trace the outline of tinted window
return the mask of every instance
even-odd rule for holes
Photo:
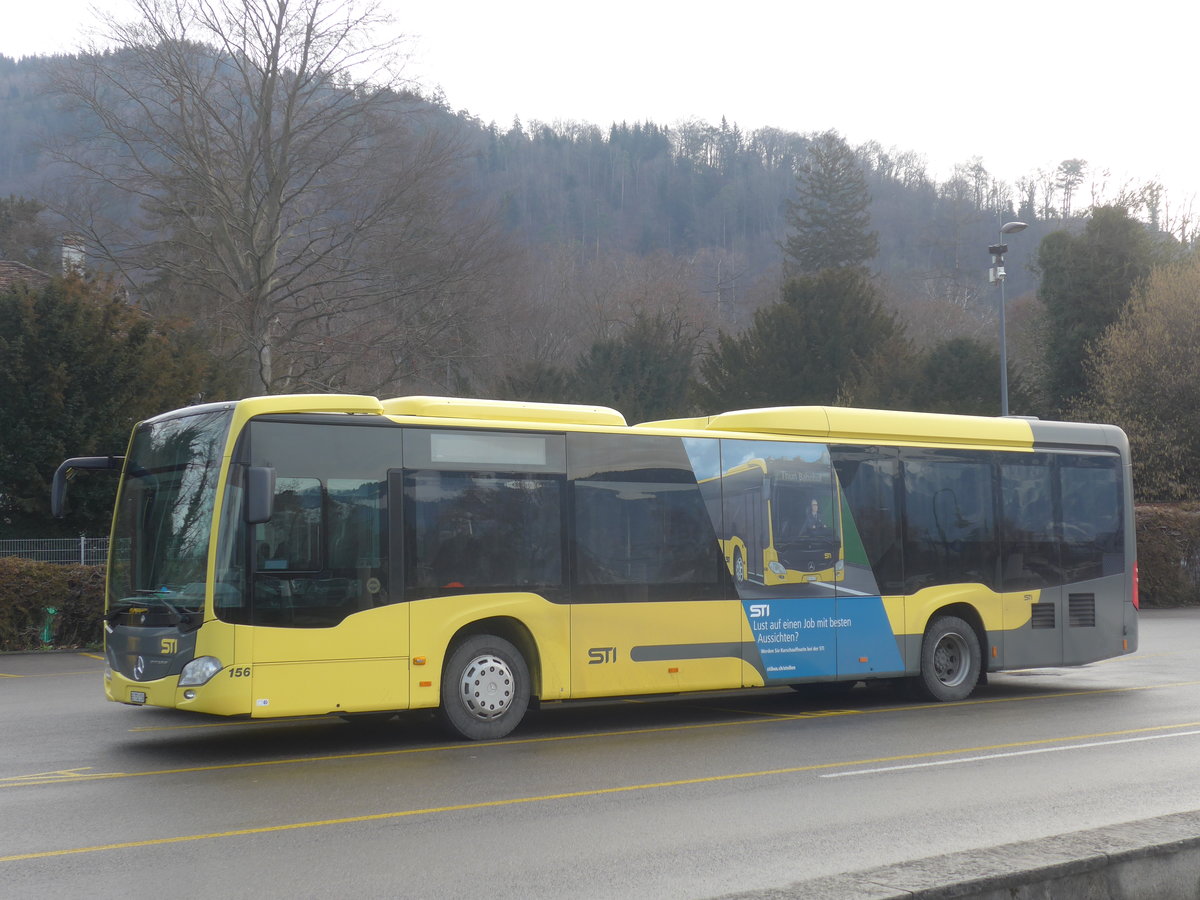
[[[229,425],[228,412],[210,412],[142,424],[134,434],[118,501],[114,537],[121,552],[115,553],[108,583],[109,601],[132,597],[159,597],[172,605],[198,609],[203,598],[203,584],[207,577],[209,537],[222,453]]]
[[[527,473],[416,471],[405,472],[404,487],[409,528],[410,585],[426,595],[430,589],[453,591],[510,588],[541,588],[563,584],[561,523],[563,479]]]
[[[1122,499],[1120,464],[1118,458],[1102,456],[1069,456],[1065,454],[1058,458],[1062,511],[1062,559],[1067,581],[1072,582],[1125,572],[1123,551],[1124,539],[1123,529],[1124,513]]]
[[[985,455],[931,451],[902,451],[906,518],[904,544],[906,592],[912,593],[929,586],[954,583],[977,583],[998,589],[998,542],[993,497],[992,466]]]
[[[723,561],[711,520],[681,440],[676,438],[590,435],[568,435],[569,475],[573,486],[574,530],[572,557],[576,601],[719,598]]]
[[[866,564],[873,571],[880,592],[887,594],[903,593],[903,555],[900,523],[899,462],[896,450],[888,448],[857,448],[832,446],[831,452],[845,502],[850,514],[844,525],[847,546],[846,559],[848,569],[855,563],[853,535],[857,534],[866,557]]]
[[[275,504],[271,522],[252,527],[249,536],[223,542],[221,583],[215,596],[219,616],[228,621],[289,627],[329,627],[358,611],[400,599],[389,590],[385,551],[387,538],[386,479],[388,469],[398,465],[401,458],[400,428],[271,420],[252,421],[248,431],[248,464],[274,468],[276,475]],[[231,535],[246,534],[231,506],[224,520]],[[226,502],[236,501],[238,475],[233,475]],[[249,591],[238,587],[250,580]],[[245,459],[247,446],[238,451]]]
[[[1001,567],[1003,591],[1033,590],[1062,584],[1054,499],[1054,471],[1050,454],[1006,454],[999,465],[1001,496]]]
[[[477,590],[524,590],[551,591],[564,585],[563,520],[565,481],[563,473],[564,438],[560,435],[414,429],[406,432],[404,485],[407,580],[414,597]]]

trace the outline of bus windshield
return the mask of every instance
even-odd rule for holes
[[[172,612],[198,611],[203,607],[209,540],[221,458],[230,421],[230,411],[220,410],[147,422],[137,427],[127,459],[115,517],[113,554],[108,582],[108,608],[111,612],[132,605],[156,606]]]

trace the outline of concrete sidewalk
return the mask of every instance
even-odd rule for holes
[[[796,883],[776,889],[724,896],[723,900],[952,900],[1166,900],[1197,900],[1200,896],[1200,812],[1189,812],[1036,840],[953,854]]]

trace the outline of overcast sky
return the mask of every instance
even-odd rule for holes
[[[1200,121],[1198,117],[1200,8],[1190,0],[1146,0],[1120,5],[1072,0],[969,0],[726,2],[655,0],[460,2],[383,0],[410,41],[406,73],[428,90],[440,85],[450,105],[506,127],[518,115],[523,122],[573,120],[607,126],[614,121],[652,121],[665,126],[691,117],[717,124],[723,116],[746,131],[768,125],[802,133],[835,128],[853,143],[871,140],[924,155],[934,176],[944,178],[955,164],[979,156],[991,173],[1009,182],[1072,157],[1086,159],[1093,178],[1109,169],[1108,185],[1159,179],[1178,205],[1200,194]],[[90,17],[88,0],[43,0],[7,8],[0,34],[0,52],[9,57],[74,49]]]

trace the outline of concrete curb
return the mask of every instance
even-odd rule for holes
[[[974,851],[969,851],[796,883],[783,888],[727,895],[719,900],[960,900],[1060,900],[1067,897],[1094,900],[1195,900],[1200,897],[1200,810]]]

